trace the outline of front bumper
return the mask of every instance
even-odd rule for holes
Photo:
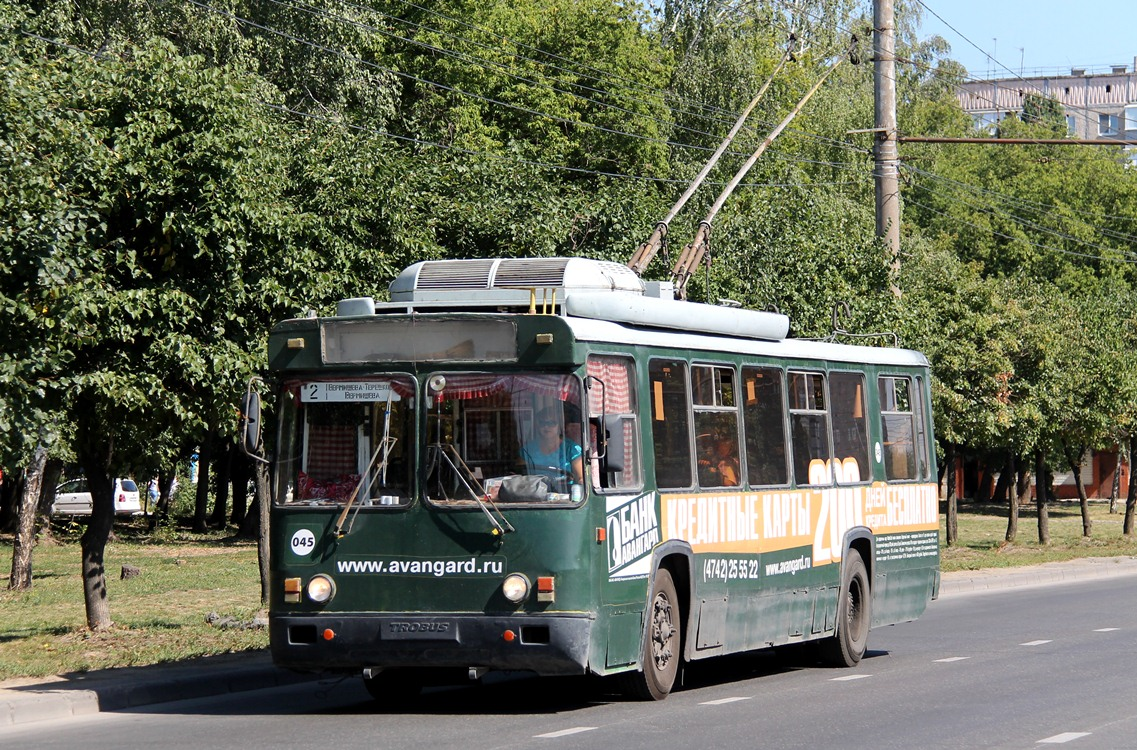
[[[370,667],[482,667],[492,670],[524,670],[547,676],[583,674],[588,671],[588,654],[594,618],[587,613],[530,616],[423,613],[392,614],[350,613],[324,613],[309,615],[270,615],[271,652],[276,665],[292,669],[322,671],[358,671]],[[507,631],[514,635],[508,640]]]

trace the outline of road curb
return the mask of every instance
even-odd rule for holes
[[[945,598],[979,594],[1023,587],[1052,585],[1130,576],[1137,576],[1137,557],[1110,557],[1106,558],[1087,558],[1015,568],[997,568],[944,573],[941,580],[940,597]]]
[[[82,674],[66,675],[42,681],[12,681],[0,684],[0,727],[87,715],[108,711],[124,710],[168,702],[265,689],[314,680],[317,675],[293,673],[273,666],[267,650],[215,657],[207,657],[171,665],[115,669]]]

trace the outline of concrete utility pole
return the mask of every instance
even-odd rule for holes
[[[899,271],[900,231],[900,206],[899,202],[895,72],[895,25],[893,0],[874,0],[874,23],[873,46],[875,106],[875,123],[874,163],[876,215],[876,234],[884,239],[888,248],[893,293],[899,295],[900,291],[896,284]]]

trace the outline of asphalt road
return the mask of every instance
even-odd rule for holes
[[[628,702],[609,692],[603,683],[585,679],[524,679],[429,693],[408,705],[378,705],[370,700],[357,680],[307,683],[0,729],[0,746],[97,750],[151,747],[166,749],[216,747],[270,748],[597,748],[602,750],[673,747],[710,748],[1035,748],[1061,744],[1075,750],[1137,748],[1137,704],[1133,679],[1137,672],[1137,577],[1120,577],[940,599],[920,621],[872,631],[869,655],[857,669],[832,670],[768,653],[701,663],[688,670],[683,687],[661,703]]]

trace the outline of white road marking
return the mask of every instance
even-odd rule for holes
[[[1067,732],[1037,741],[1036,744],[1063,744],[1089,735],[1092,733],[1086,732]]]
[[[830,681],[849,681],[863,679],[871,677],[873,675],[863,674],[859,674],[857,675],[851,675],[834,678]]]
[[[1046,644],[1052,642],[1052,640],[1045,639],[1041,640],[1038,640],[1022,643],[1018,645],[1025,646],[1036,646]]]
[[[972,657],[964,656],[957,656],[955,657],[949,657],[941,659],[934,660],[935,663],[947,663],[966,660]]]
[[[1119,630],[1119,628],[1113,627],[1105,627],[1107,628],[1102,628],[1094,630],[1093,632],[1111,632]]]
[[[534,738],[557,738],[580,733],[595,730],[597,727],[575,727],[573,728],[565,729],[538,735]]]
[[[706,705],[710,706],[727,704],[735,702],[748,700],[752,697],[732,697],[728,698],[720,699],[700,703],[699,705]]]

